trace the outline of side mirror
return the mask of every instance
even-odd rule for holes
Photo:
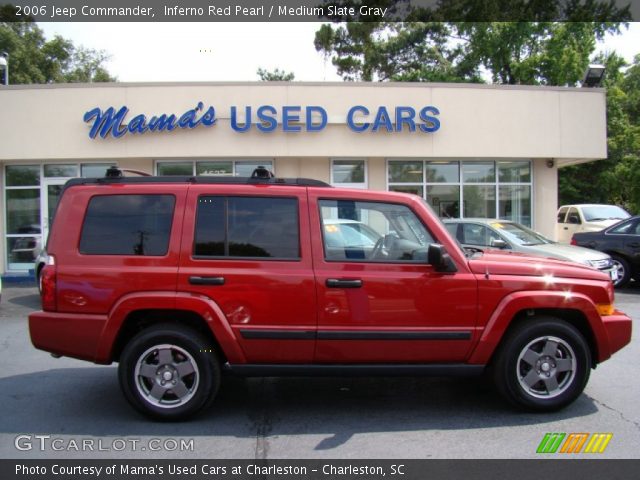
[[[490,243],[490,247],[498,249],[503,249],[507,248],[507,243],[502,239],[491,239]]]
[[[433,266],[436,272],[453,272],[457,271],[455,265],[443,245],[437,244],[430,244],[428,248],[427,263]]]

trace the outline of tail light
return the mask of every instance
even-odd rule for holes
[[[42,284],[41,295],[42,307],[44,311],[57,311],[56,291],[57,289],[56,282],[56,268],[54,256],[49,255],[48,260],[41,273],[41,278]]]
[[[572,236],[570,243],[572,245],[577,246],[578,244],[575,238],[573,237]]]

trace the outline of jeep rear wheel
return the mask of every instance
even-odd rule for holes
[[[126,346],[120,358],[119,377],[121,388],[126,398],[132,406],[145,415],[162,420],[182,420],[199,412],[212,402],[219,387],[220,379],[220,366],[210,342],[197,332],[178,325],[162,324],[144,330],[135,336]]]
[[[542,411],[552,411],[565,407],[576,399],[583,391],[589,378],[591,365],[591,354],[588,344],[580,332],[570,324],[562,320],[551,317],[535,317],[515,327],[508,335],[499,349],[492,367],[496,386],[505,398],[517,406],[531,410]]]

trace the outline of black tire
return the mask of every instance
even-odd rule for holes
[[[143,414],[158,420],[173,421],[183,420],[196,414],[210,405],[215,397],[220,385],[220,365],[214,346],[201,334],[184,326],[172,324],[160,324],[141,331],[128,342],[121,354],[118,373],[121,388],[126,399],[134,408]]]
[[[620,288],[626,286],[629,282],[631,278],[631,269],[628,261],[624,258],[618,255],[612,254],[611,256],[614,264],[614,268],[618,269],[618,280],[614,284],[614,288]]]
[[[498,390],[506,399],[517,407],[533,411],[547,412],[564,408],[575,400],[583,391],[588,381],[591,367],[591,351],[583,335],[572,325],[560,319],[546,316],[538,316],[529,319],[513,328],[503,340],[491,365],[494,382]]]
[[[43,266],[39,267],[36,273],[36,282],[39,294],[43,293],[42,292],[42,272]]]

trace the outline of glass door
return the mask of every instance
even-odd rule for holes
[[[58,178],[45,178],[43,181],[43,190],[41,210],[42,214],[41,222],[42,228],[42,237],[43,247],[46,246],[49,230],[52,223],[54,214],[64,185],[68,179]]]

